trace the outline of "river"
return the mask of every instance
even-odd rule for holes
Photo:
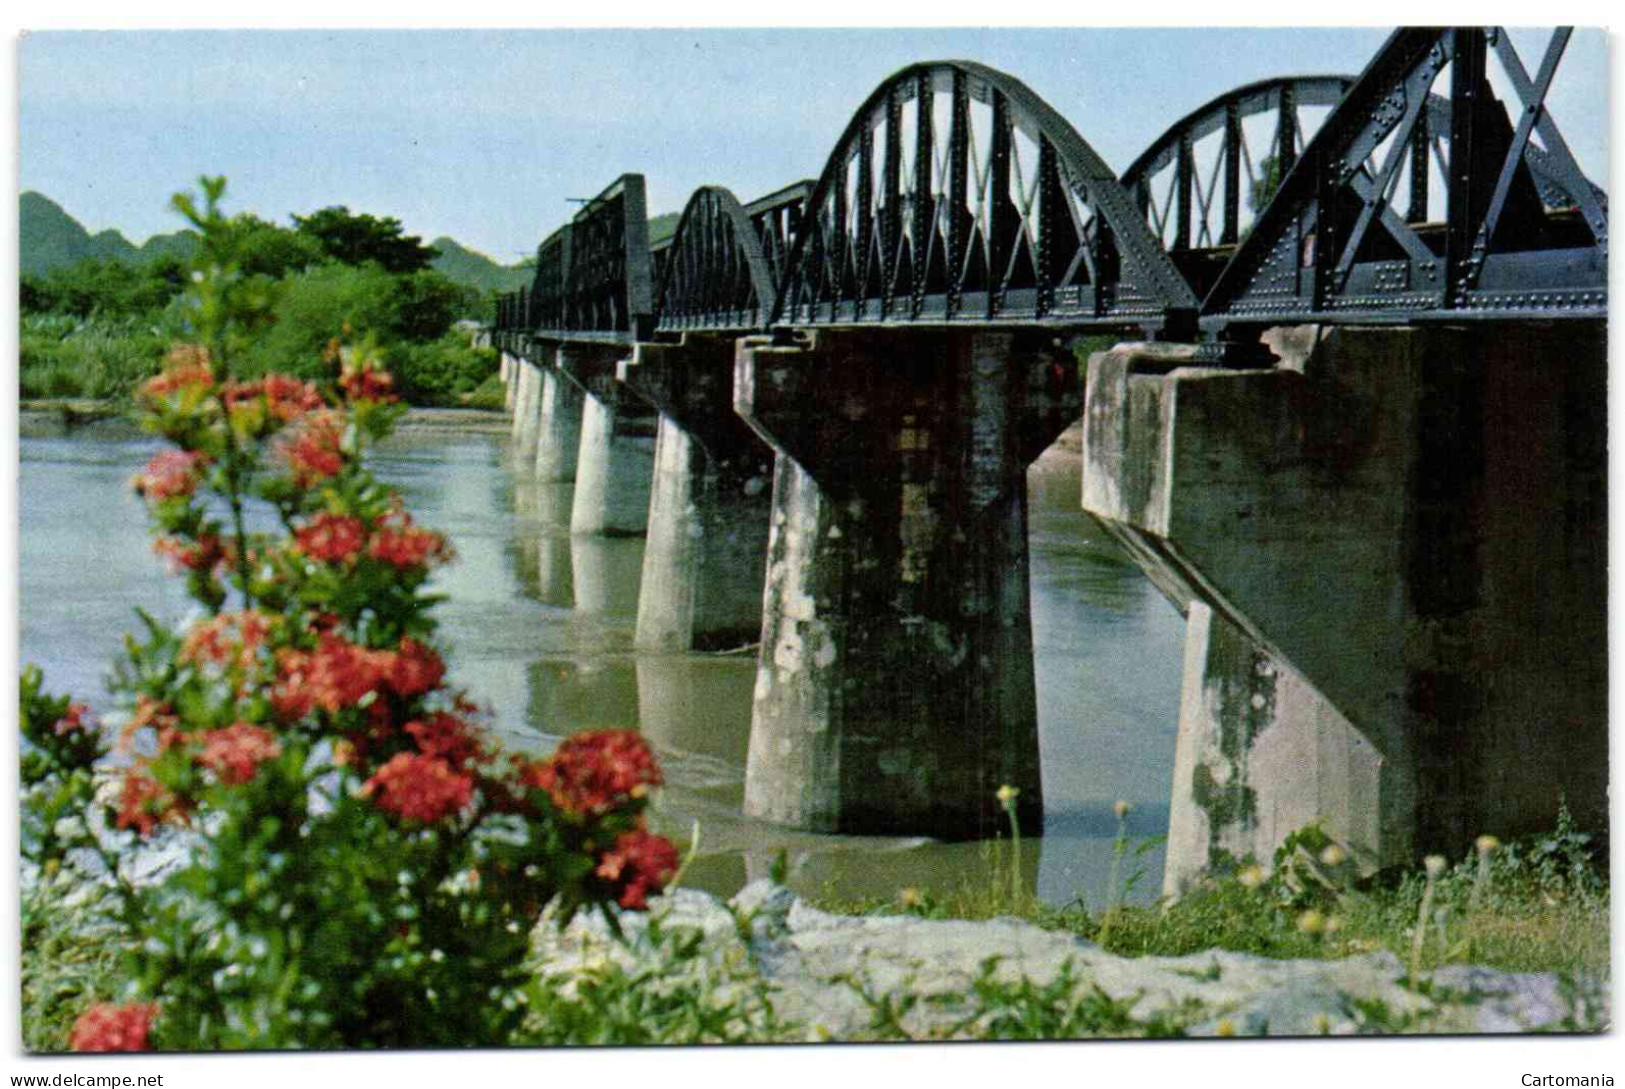
[[[657,826],[685,836],[697,820],[701,848],[685,880],[726,896],[785,852],[797,891],[844,897],[890,896],[907,886],[938,893],[993,879],[994,855],[985,845],[802,834],[740,816],[755,664],[753,653],[654,655],[632,649],[643,541],[581,537],[568,533],[571,485],[538,483],[510,470],[509,442],[500,428],[410,427],[380,450],[374,464],[381,477],[401,490],[418,520],[449,535],[459,558],[436,576],[436,589],[450,596],[439,612],[454,682],[491,707],[494,727],[509,747],[545,751],[570,731],[599,726],[638,726],[656,746],[669,782],[657,802]],[[1041,838],[1024,829],[1022,861],[1027,888],[1058,907],[1079,900],[1099,908],[1105,901],[1116,823],[1110,808],[1118,798],[1133,804],[1128,829],[1137,842],[1164,833],[1177,718],[1184,627],[1178,614],[1080,510],[1078,457],[1052,451],[1029,472],[1031,587],[1046,819]],[[178,580],[167,577],[151,552],[142,505],[127,483],[159,445],[108,422],[57,435],[25,434],[20,443],[20,645],[22,661],[42,665],[50,691],[69,691],[103,709],[109,705],[104,674],[141,606],[172,622],[188,611]],[[1130,897],[1153,899],[1160,885],[1162,850],[1156,846],[1122,865],[1122,875],[1144,871]]]

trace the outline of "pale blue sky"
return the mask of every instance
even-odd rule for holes
[[[20,42],[20,187],[44,191],[93,231],[116,226],[136,241],[177,226],[166,197],[205,171],[230,177],[232,207],[279,220],[332,203],[398,218],[428,239],[445,233],[508,263],[527,253],[573,211],[564,198],[592,195],[624,171],[647,175],[652,213],[678,210],[698,185],[720,182],[747,200],[800,177],[815,177],[854,109],[887,74],[916,60],[949,57],[979,60],[1023,80],[1067,117],[1117,171],[1179,115],[1236,84],[1287,73],[1358,73],[1387,35],[1369,29],[1098,29],[724,30],[47,32],[27,35]],[[1607,44],[1601,33],[1580,33],[1570,47],[1550,106],[1589,175],[1606,185]],[[1519,40],[1532,73],[1545,35]]]

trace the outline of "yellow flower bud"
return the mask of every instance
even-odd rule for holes
[[[996,799],[1002,806],[1007,808],[1011,806],[1020,793],[1020,789],[1008,784],[1004,784],[997,791],[995,795]]]
[[[1446,866],[1446,861],[1444,857],[1439,855],[1429,855],[1424,860],[1424,865],[1428,878],[1437,879],[1443,872]]]
[[[1265,881],[1265,874],[1261,867],[1255,864],[1244,868],[1237,876],[1238,882],[1246,888],[1255,889]]]
[[[1297,925],[1300,931],[1309,935],[1318,935],[1326,928],[1326,922],[1324,917],[1318,910],[1310,909],[1300,915]]]
[[[1499,848],[1500,842],[1495,836],[1486,834],[1478,837],[1475,844],[1477,851],[1480,855],[1488,854]]]
[[[1320,854],[1320,862],[1329,867],[1336,867],[1341,865],[1347,858],[1346,852],[1338,845],[1334,843],[1327,846]]]

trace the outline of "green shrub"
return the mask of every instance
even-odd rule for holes
[[[413,403],[456,403],[460,395],[474,392],[498,372],[498,357],[494,349],[470,347],[468,335],[452,331],[429,343],[400,345],[388,351],[387,358],[401,396]]]

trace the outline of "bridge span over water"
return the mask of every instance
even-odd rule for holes
[[[1002,823],[994,791],[1014,785],[1028,827],[1042,817],[1027,580],[1025,467],[1082,416],[1084,503],[1188,619],[1166,887],[1172,892],[1228,858],[1267,857],[1291,829],[1318,820],[1369,869],[1551,824],[1561,797],[1590,823],[1606,820],[1606,424],[1607,196],[1580,171],[1547,104],[1570,34],[1553,32],[1540,56],[1523,56],[1497,27],[1397,30],[1360,74],[1286,77],[1241,86],[1181,118],[1117,175],[1073,124],[1012,76],[969,61],[926,61],[898,71],[864,99],[818,175],[747,203],[719,184],[693,194],[672,237],[650,245],[642,176],[625,173],[538,246],[535,282],[498,302],[493,325],[524,467],[575,484],[572,531],[647,533],[638,645],[681,652],[741,637],[761,639],[744,805],[752,815],[821,831],[991,835]],[[658,431],[652,465],[625,440],[641,423]],[[1073,349],[1093,334],[1105,338],[1080,369]]]

